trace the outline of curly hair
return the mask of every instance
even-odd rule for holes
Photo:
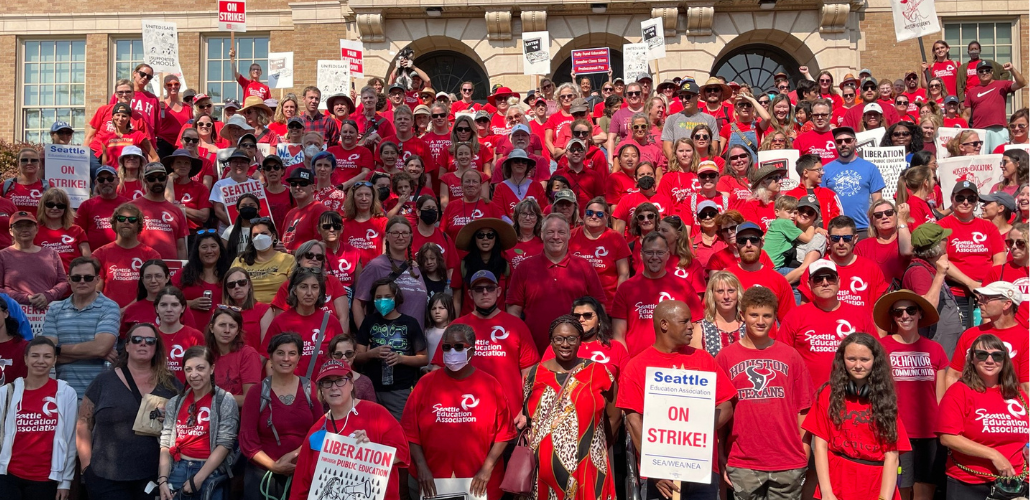
[[[871,408],[872,426],[875,434],[883,443],[894,443],[898,440],[897,423],[898,415],[897,398],[890,365],[886,354],[880,342],[874,336],[867,333],[857,332],[849,335],[842,341],[835,354],[831,371],[830,380],[826,383],[830,388],[829,416],[835,425],[840,426],[845,420],[845,401],[847,387],[852,380],[845,364],[845,354],[847,347],[855,344],[866,347],[873,354],[873,364],[867,379],[868,391]]]
[[[655,213],[655,229],[657,229],[658,223],[658,218],[660,213],[657,207],[653,204],[649,202],[643,202],[637,206],[633,212],[633,215],[630,219],[630,234],[637,236],[642,236],[640,227],[637,221],[637,214],[644,212]]]
[[[908,130],[911,135],[911,140],[906,147],[906,154],[911,154],[923,150],[924,145],[921,129],[915,123],[901,121],[891,125],[886,131],[880,142],[880,147],[884,147],[895,146],[892,135],[897,129],[902,128]]]

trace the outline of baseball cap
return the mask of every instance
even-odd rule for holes
[[[491,271],[485,270],[479,270],[473,274],[469,280],[469,284],[472,285],[476,284],[476,282],[482,280],[486,280],[494,284],[498,284],[498,281],[496,277]]]
[[[585,99],[577,98],[571,103],[570,108],[570,113],[585,112],[589,112],[589,107]]]
[[[810,277],[815,275],[819,272],[838,274],[837,266],[831,261],[827,259],[818,259],[809,265],[808,269]]]
[[[985,286],[974,289],[974,292],[982,295],[994,297],[1001,297],[1012,301],[1017,307],[1023,302],[1024,298],[1018,287],[1013,283],[1002,281],[995,281]],[[14,221],[12,217],[12,225]]]
[[[187,89],[182,92],[181,97],[182,100],[187,103],[191,103],[194,99],[197,94],[195,90],[191,89]]]
[[[883,110],[881,106],[877,103],[869,103],[864,106],[863,113],[874,112],[881,114],[883,114]]]
[[[129,114],[131,117],[131,109],[129,105],[124,103],[118,103],[113,106],[112,111],[112,116],[120,113],[125,114]]]
[[[681,83],[678,92],[681,93],[687,93],[700,94],[700,88],[694,80],[686,80]]]
[[[704,209],[708,209],[708,208],[716,210],[717,212],[721,212],[717,204],[710,200],[706,200],[698,204],[696,208],[697,213],[701,213]]]
[[[301,181],[305,181],[310,183],[313,182],[314,176],[311,170],[304,168],[297,168],[291,172],[289,176],[285,179],[287,182],[295,180]]]
[[[50,133],[55,133],[62,130],[75,130],[67,122],[61,121],[57,121],[52,124],[50,129]]]
[[[870,75],[871,78],[872,74],[871,70],[867,68],[864,68],[860,70],[859,75],[860,76],[864,74]]]
[[[351,374],[352,370],[348,363],[344,360],[330,359],[323,364],[318,373],[314,381],[318,383],[322,380],[331,377],[345,377]]]
[[[290,118],[287,123],[287,127],[296,123],[297,124],[301,125],[302,128],[306,127],[306,125],[304,119],[298,116],[293,116],[295,117]]]
[[[250,139],[257,143],[257,139],[255,135],[249,132],[244,134],[237,140],[237,146],[247,139]]]
[[[163,163],[157,162],[151,162],[146,164],[143,168],[143,176],[144,178],[152,174],[167,174],[167,170]]]
[[[990,194],[982,195],[978,196],[981,201],[987,203],[994,202],[1006,208],[1012,212],[1016,212],[1016,201],[1010,194],[1003,192],[998,192]]]
[[[832,132],[834,139],[839,135],[845,134],[850,135],[854,137],[856,134],[855,130],[851,127],[845,126],[834,128]]]
[[[431,111],[429,107],[425,105],[419,105],[414,108],[413,112],[413,116],[420,115],[431,115]]]
[[[719,169],[718,165],[714,161],[706,160],[699,163],[696,174],[712,171],[718,173]]]
[[[514,135],[514,133],[519,132],[523,132],[527,134],[531,134],[529,127],[524,124],[519,124],[515,125],[512,129],[510,133],[510,135]]]
[[[810,194],[799,198],[797,208],[807,207],[814,209],[818,213],[821,208],[818,199],[813,195]]]
[[[284,166],[283,160],[279,156],[273,155],[267,155],[262,161],[261,165],[263,170],[269,163],[277,163],[280,167]]]
[[[243,107],[238,100],[234,98],[229,98],[224,101],[223,105],[223,109],[240,109]],[[199,101],[200,97],[199,96],[194,99]]]
[[[993,67],[989,61],[982,59],[981,59],[979,63],[976,65],[976,69],[979,70],[982,68],[989,67],[993,68]]]
[[[975,193],[979,193],[977,186],[973,182],[966,180],[957,183],[954,187],[951,194],[954,195],[962,191],[967,190],[973,191]]]
[[[14,213],[13,213],[9,221],[9,225],[13,226],[17,223],[23,221],[30,221],[35,224],[38,224],[36,218],[32,213],[25,211],[19,211]]]
[[[435,96],[437,98],[441,98],[441,97],[450,99],[450,95],[446,92],[442,91],[438,92],[437,92]]]
[[[756,231],[761,234],[764,234],[764,230],[757,224],[753,222],[748,221],[743,223],[738,226],[736,234],[740,234],[744,232],[749,230]]]
[[[912,232],[911,239],[912,245],[917,248],[926,248],[936,244],[948,237],[952,234],[952,230],[943,228],[937,224],[933,223],[923,223]]]
[[[618,77],[613,80],[613,85],[616,84],[623,83],[624,85],[625,81],[622,77]]]
[[[116,177],[118,176],[117,171],[115,168],[108,165],[103,165],[97,169],[94,175],[94,179],[102,173],[108,173]]]
[[[944,104],[958,104],[959,102],[958,96],[950,95],[944,99]]]
[[[864,87],[868,84],[870,83],[874,85],[875,86],[879,85],[878,84],[876,79],[870,76],[862,79],[860,84],[860,88]]]
[[[488,111],[484,110],[480,110],[478,111],[477,111],[474,117],[474,121],[477,121],[483,119],[489,120],[492,118],[490,113]]]
[[[395,90],[399,90],[403,92],[406,92],[406,88],[402,85],[395,83],[388,88],[388,94],[393,92]]]
[[[585,151],[587,149],[587,145],[585,141],[581,139],[576,138],[572,138],[567,144],[566,149],[567,149],[574,144],[581,146]]]
[[[564,189],[557,192],[554,197],[554,205],[560,201],[567,201],[572,203],[576,203],[577,199],[574,192],[569,189]]]

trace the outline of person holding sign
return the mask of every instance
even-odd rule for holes
[[[722,369],[718,367],[713,357],[705,351],[689,347],[693,332],[690,309],[686,303],[676,300],[666,300],[657,304],[653,311],[653,326],[655,333],[655,343],[628,362],[620,378],[620,386],[616,406],[626,412],[626,425],[638,456],[641,450],[645,391],[647,368],[653,367],[696,370],[714,373],[716,381],[715,398],[715,431],[727,423],[733,415],[731,400],[737,395],[733,383]],[[717,499],[720,482],[717,451],[713,446],[712,467],[712,480],[707,484],[679,482],[658,478],[647,478],[642,486],[641,500],[669,499],[678,491],[681,499]],[[698,431],[707,433],[708,429],[698,429]]]
[[[901,498],[897,487],[899,454],[912,450],[903,422],[898,418],[898,406],[888,356],[877,338],[869,333],[857,332],[846,337],[835,352],[829,383],[822,387],[801,427],[811,436],[818,483],[815,496],[824,500],[872,499],[897,500]]]
[[[250,65],[249,70],[249,79],[243,76],[238,70],[236,58],[236,52],[234,48],[230,48],[229,53],[232,74],[243,90],[243,94],[244,98],[255,96],[260,98],[263,101],[271,97],[271,93],[269,87],[260,81],[262,74],[262,66],[256,62]]]
[[[329,406],[329,411],[310,429],[300,447],[289,500],[307,500],[314,480],[314,474],[327,433],[349,436],[355,439],[359,445],[370,442],[395,448],[396,452],[390,471],[385,500],[399,500],[399,469],[408,467],[410,459],[409,449],[403,430],[397,420],[382,406],[372,402],[358,399],[354,396],[353,373],[349,364],[343,360],[330,360],[323,365],[316,378],[318,400]]]

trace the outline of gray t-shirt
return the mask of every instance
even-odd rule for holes
[[[796,248],[796,261],[794,264],[798,266],[805,261],[803,260],[807,254],[812,251],[817,251],[822,255],[825,253],[827,240],[826,237],[819,233],[816,233],[808,243],[802,243],[798,242]]]
[[[674,142],[681,138],[689,138],[694,127],[703,124],[708,126],[712,131],[713,137],[713,141],[719,139],[719,127],[715,118],[699,110],[693,115],[689,116],[681,112],[669,116],[666,121],[661,136],[662,141]]]

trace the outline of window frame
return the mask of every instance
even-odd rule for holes
[[[118,54],[117,49],[118,43],[127,41],[131,43],[139,42],[141,46],[141,53],[138,62],[134,59],[130,60],[133,67],[143,62],[142,45],[142,36],[138,37],[132,36],[120,36],[109,38],[110,47],[109,48],[110,59],[109,63],[110,67],[109,84],[108,94],[114,95],[114,86],[120,77],[117,73],[117,66],[119,62],[117,58]],[[130,73],[126,78],[132,79]]]
[[[209,58],[210,50],[209,45],[212,40],[223,40],[223,48],[230,38],[226,33],[213,33],[203,37],[201,64],[201,80],[202,84],[197,87],[204,93],[210,95],[215,106],[215,115],[220,116],[225,97],[236,98],[242,103],[242,90],[233,75],[229,75],[231,79],[211,80],[211,74],[209,68],[212,61],[222,61],[223,79],[226,71],[231,71],[227,50],[222,59],[213,59]],[[253,57],[241,60],[237,53],[237,62],[238,68],[245,66],[244,70],[255,62],[262,66],[262,76],[267,77],[268,59],[267,55],[270,50],[270,32],[249,32],[244,36],[235,36],[237,50],[240,46],[242,40],[266,39],[265,55],[263,59]],[[235,95],[224,95],[225,85],[230,84],[236,89]],[[220,85],[222,91],[216,95],[209,90],[212,84]]]
[[[27,134],[38,134],[39,143],[50,143],[49,129],[41,115],[40,128],[28,128],[26,111],[37,109],[42,110],[69,110],[70,114],[77,110],[82,110],[82,123],[75,130],[73,142],[82,142],[89,119],[86,115],[88,102],[86,92],[88,86],[86,66],[89,62],[88,41],[84,36],[28,36],[17,38],[15,77],[15,119],[17,123],[15,127],[15,140],[29,142],[38,142],[29,138]],[[81,83],[69,81],[64,84],[71,86],[80,85],[83,89],[83,103],[78,105],[71,104],[63,105],[54,104],[46,105],[41,104],[27,105],[25,101],[27,85],[41,86],[45,85],[52,86],[62,85],[56,79],[57,72],[55,67],[54,80],[50,83],[41,82],[27,83],[27,64],[59,64],[56,57],[49,63],[38,62],[30,63],[27,59],[27,45],[31,43],[47,43],[45,42],[57,43],[66,42],[75,43],[80,41],[83,45],[83,58],[80,62],[70,58],[66,64],[83,64]],[[68,122],[74,127],[74,120],[69,115]],[[72,45],[68,52],[72,54]],[[69,75],[73,74],[70,69]]]
[[[1019,69],[1017,64],[1021,59],[1020,21],[1019,17],[995,16],[986,16],[970,18],[943,18],[941,23],[942,31],[942,39],[951,46],[950,55],[962,68],[968,61],[966,50],[967,44],[973,39],[963,42],[963,33],[962,26],[972,24],[977,25],[977,35],[976,39],[982,46],[986,45],[994,48],[994,55],[988,58],[1003,64],[1007,61],[997,60],[997,47],[1006,45],[996,43],[997,25],[1005,23],[1011,25],[1011,62]],[[1010,114],[1024,106],[1021,90],[1013,93],[1006,101],[1006,113]],[[995,42],[986,44],[979,39],[980,24],[994,24]],[[958,45],[947,39],[948,28],[957,25],[959,33]]]

